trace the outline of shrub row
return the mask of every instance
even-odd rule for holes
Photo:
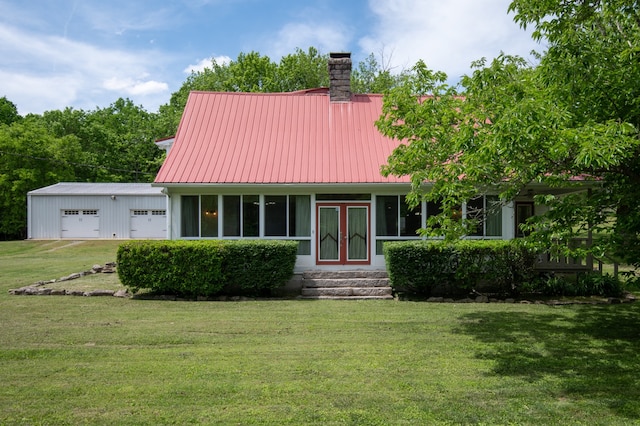
[[[403,291],[422,296],[456,296],[472,291],[516,295],[523,284],[533,281],[536,275],[534,268],[536,260],[536,252],[517,240],[507,241],[481,241],[461,240],[453,243],[435,241],[386,242],[384,246],[384,252],[391,284],[395,291]]]
[[[534,282],[528,290],[533,293],[538,293],[547,296],[605,296],[618,297],[624,294],[624,283],[617,277],[607,274],[602,274],[595,272],[589,273],[582,273],[575,277],[567,277],[560,275],[544,275]]]
[[[182,297],[212,296],[222,294],[268,295],[272,289],[282,286],[291,278],[296,260],[297,242],[289,241],[245,240],[208,240],[206,241],[132,241],[120,245],[117,253],[118,271],[119,277],[124,286],[135,292],[141,289],[148,289],[156,293],[171,294]]]

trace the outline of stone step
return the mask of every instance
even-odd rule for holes
[[[386,295],[384,296],[300,296],[299,299],[318,300],[392,300],[394,296],[390,295]]]
[[[304,297],[332,296],[333,297],[368,297],[372,296],[379,297],[387,297],[392,298],[392,289],[389,287],[327,287],[311,288],[303,287],[300,294]]]
[[[342,279],[330,278],[312,278],[312,279],[303,279],[303,286],[308,288],[329,287],[389,287],[389,278],[346,278]]]
[[[357,270],[335,271],[324,271],[317,270],[313,271],[305,271],[302,275],[303,279],[338,279],[361,278],[388,278],[387,272],[384,270]]]

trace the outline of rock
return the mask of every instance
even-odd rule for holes
[[[608,298],[608,303],[611,304],[618,304],[622,303],[621,299],[613,297],[609,297],[611,298]]]
[[[114,297],[125,298],[129,296],[128,292],[126,289],[122,289],[117,291],[113,294]]]
[[[66,290],[66,295],[77,296],[84,296],[85,294],[86,293],[80,290]]]
[[[61,277],[58,281],[67,281],[77,279],[81,277],[83,275],[80,273],[73,273],[75,274],[71,274],[65,277]]]
[[[115,292],[114,290],[92,290],[94,291],[85,292],[84,295],[85,296],[91,297],[96,296],[113,296]]]
[[[103,269],[104,268],[100,265],[96,264],[97,265],[93,265],[92,270],[93,271],[97,273],[101,272]]]
[[[444,300],[444,298],[442,297],[429,297],[427,300],[427,302],[442,303]]]
[[[503,301],[506,303],[515,303],[515,299],[511,298],[508,298]]]
[[[487,296],[481,295],[479,296],[477,296],[475,300],[476,303],[489,303],[489,299]]]
[[[63,289],[52,289],[50,293],[50,295],[66,295],[66,291]]]

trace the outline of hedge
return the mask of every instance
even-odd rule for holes
[[[518,241],[461,240],[453,243],[447,243],[440,241],[421,241],[387,242],[384,246],[384,253],[391,284],[395,291],[402,291],[424,296],[453,296],[473,291],[483,293],[495,293],[515,295],[523,285],[535,279],[536,275],[534,268],[536,260],[536,252]]]
[[[148,289],[155,293],[176,295],[182,297],[212,296],[222,294],[266,295],[273,289],[283,285],[292,276],[296,258],[297,242],[289,241],[245,240],[208,240],[204,241],[132,241],[120,245],[117,253],[118,273],[122,284],[134,292],[143,289]]]

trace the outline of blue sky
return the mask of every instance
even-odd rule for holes
[[[355,64],[373,52],[381,63],[397,71],[408,68],[422,58],[430,68],[446,72],[453,81],[470,71],[470,62],[483,57],[492,58],[503,52],[528,57],[532,49],[542,49],[506,14],[510,0],[139,0],[0,0],[0,97],[4,96],[17,105],[20,114],[36,113],[68,107],[88,110],[105,107],[121,97],[131,99],[152,113],[169,100],[172,92],[177,91],[191,71],[199,69],[215,58],[220,61],[237,58],[240,52],[256,51],[278,62],[282,56],[313,45],[323,53],[334,51],[350,51]]]

